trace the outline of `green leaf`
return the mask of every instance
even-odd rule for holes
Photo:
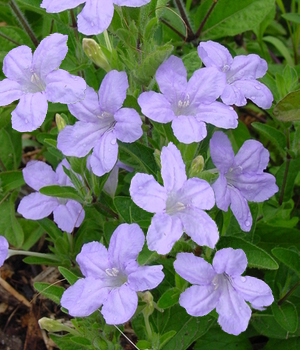
[[[0,173],[0,183],[2,195],[6,194],[10,191],[20,187],[25,184],[23,177],[22,171],[16,170],[14,171],[9,171]]]
[[[44,232],[43,230],[36,221],[24,219],[25,218],[17,218],[18,221],[23,230],[24,234],[24,241],[22,245],[22,249],[25,250],[29,250],[40,238],[43,234]]]
[[[218,244],[217,242],[218,249],[229,247],[236,249],[242,249],[245,253],[247,257],[248,263],[248,267],[254,267],[262,269],[267,269],[274,270],[278,269],[278,265],[276,261],[265,251],[257,246],[243,239],[236,237],[224,236],[220,238]]]
[[[60,272],[67,281],[72,285],[77,281],[80,277],[74,274],[74,273],[67,269],[61,266],[58,268]]]
[[[149,225],[152,215],[152,214],[145,211],[139,207],[132,201],[130,197],[124,197],[118,196],[114,198],[114,203],[117,210],[119,214],[124,220],[127,223],[135,223],[141,221],[148,221]]]
[[[0,168],[2,171],[18,169],[21,161],[22,153],[22,143],[21,134],[12,129],[8,127],[0,129],[0,157],[1,161]],[[5,169],[1,169],[4,165]]]
[[[181,294],[181,291],[176,288],[172,288],[163,293],[163,294],[160,298],[157,303],[157,306],[162,309],[166,309],[178,303],[180,294]]]
[[[42,194],[53,197],[72,199],[76,201],[80,202],[84,199],[78,194],[77,190],[70,186],[65,186],[54,185],[50,186],[47,186],[43,187],[39,190]]]
[[[142,350],[146,350],[151,349],[152,344],[151,343],[151,342],[144,340],[139,340],[136,345],[138,349]]]
[[[11,245],[12,244],[15,247],[21,247],[23,243],[24,239],[24,233],[22,228],[15,215],[15,202],[18,196],[18,192],[16,191],[11,194],[9,201],[9,210],[8,219],[7,223],[8,225],[5,230],[4,234],[7,239]]]
[[[252,315],[251,322],[251,323],[259,334],[266,336],[270,338],[281,339],[286,339],[288,336],[288,332],[279,325],[276,321],[273,315],[261,314],[254,314],[256,315]]]
[[[34,283],[34,288],[43,295],[50,299],[54,301],[55,303],[60,304],[60,300],[65,290],[63,287],[52,285],[48,283],[45,283],[38,282]]]
[[[160,337],[160,348],[162,348],[176,333],[176,331],[172,330],[164,334]]]
[[[285,13],[281,15],[282,17],[288,21],[290,21],[297,24],[300,24],[300,13]]]
[[[49,259],[41,257],[31,256],[25,257],[23,260],[24,262],[28,264],[39,265],[44,265],[57,266],[61,265],[61,261],[57,260],[56,261],[56,256],[53,254],[48,254],[49,258]],[[53,259],[50,258],[50,256],[53,256]]]
[[[37,221],[41,227],[45,230],[45,232],[49,234],[49,235],[52,239],[54,242],[58,237],[62,237],[62,231],[58,228],[54,222],[47,218],[45,218]]]
[[[291,338],[283,340],[274,339],[270,339],[267,344],[263,349],[266,350],[298,350],[300,347],[300,338],[298,337],[296,338]]]
[[[279,188],[279,192],[276,193],[276,198],[279,199],[281,194],[282,189],[282,185],[284,180],[287,163],[288,162],[289,162],[287,175],[284,190],[283,202],[287,202],[288,201],[293,197],[294,193],[294,186],[296,178],[299,172],[300,166],[300,159],[289,159],[282,164],[278,170],[276,174],[276,183]]]
[[[279,260],[287,266],[293,270],[299,275],[300,275],[300,255],[296,252],[290,249],[289,249],[277,247],[272,249],[272,254]]]
[[[272,305],[272,311],[275,319],[281,327],[285,329],[287,331],[292,333],[296,332],[298,325],[298,317],[297,310],[295,305],[289,301],[285,301],[282,305],[279,306],[278,304],[274,303]]]
[[[266,124],[258,123],[259,122],[255,122],[251,124],[254,128],[256,130],[263,135],[267,137],[267,139],[282,153],[280,154],[285,154],[286,140],[284,133],[279,130],[278,130],[273,127]]]
[[[273,113],[276,118],[280,120],[285,122],[294,121],[300,121],[300,90],[295,91],[290,93],[281,100],[278,103],[274,108]]]
[[[77,344],[89,346],[90,345],[92,345],[90,340],[83,337],[75,336],[73,337],[71,337],[70,340],[75,343]]]
[[[294,63],[291,55],[288,49],[284,44],[282,41],[275,37],[271,36],[264,36],[263,39],[265,41],[272,44],[280,53],[285,59],[290,66],[293,67],[294,65]]]

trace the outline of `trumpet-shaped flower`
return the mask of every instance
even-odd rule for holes
[[[261,143],[255,140],[246,140],[235,156],[230,142],[227,136],[223,132],[219,131],[214,133],[210,141],[210,151],[212,160],[219,171],[219,177],[212,186],[215,193],[217,207],[223,211],[227,211],[229,205],[240,226],[243,231],[250,231],[252,224],[252,217],[247,201],[260,202],[265,201],[275,194],[278,190],[275,177],[263,171],[267,167],[269,160],[269,152]]]
[[[146,4],[150,2],[150,0],[62,0],[42,0],[41,7],[46,9],[47,13],[58,13],[65,10],[74,8],[81,4],[86,3],[82,10],[77,17],[78,21],[78,31],[86,35],[92,35],[101,33],[108,28],[112,20],[114,12],[114,4],[120,6],[135,7],[139,7]]]
[[[147,243],[150,250],[154,250],[161,254],[167,254],[172,248],[175,242],[180,239],[184,230],[198,245],[205,245],[214,248],[219,236],[216,224],[204,210],[210,209],[214,206],[215,202],[213,190],[207,182],[198,178],[193,178],[187,179],[185,168],[180,152],[172,142],[167,147],[163,147],[161,154],[161,173],[164,183],[163,187],[156,181],[152,175],[138,173],[133,177],[130,187],[130,194],[133,201],[143,209],[149,212],[156,213],[153,217],[147,233]]]
[[[64,159],[58,166],[55,173],[49,165],[41,161],[29,161],[23,171],[23,176],[26,183],[35,190],[37,191],[26,196],[21,200],[17,211],[27,219],[38,220],[48,216],[53,212],[54,220],[60,229],[70,233],[73,231],[74,227],[79,227],[84,219],[85,214],[81,204],[73,200],[55,197],[46,196],[38,192],[42,187],[54,185],[67,186],[73,186],[73,185],[68,177],[65,173],[62,166],[70,169],[69,163]]]
[[[121,108],[126,96],[126,91],[128,87],[128,81],[126,73],[113,70],[106,75],[101,84],[98,95],[92,88],[88,87],[83,101],[68,106],[71,113],[79,120],[73,126],[67,126],[59,133],[57,146],[65,155],[70,156],[82,157],[86,156],[93,148],[93,152],[89,158],[89,163],[93,171],[97,176],[101,176],[111,170],[117,162],[118,152],[118,148],[117,139],[121,141],[130,143],[135,141],[142,136],[142,122],[138,113],[133,108]]]
[[[6,259],[7,259],[8,255],[8,250],[9,246],[8,242],[4,236],[0,236],[0,267],[1,267]]]
[[[58,69],[68,50],[67,43],[67,35],[55,33],[42,40],[33,55],[29,46],[23,45],[13,49],[5,56],[3,63],[3,71],[7,79],[0,81],[0,106],[4,106],[9,104],[16,100],[20,99],[16,108],[12,113],[12,127],[16,130],[22,132],[32,131],[40,127],[46,116],[48,105],[47,101],[65,103],[74,103],[84,98],[84,92],[86,88],[86,83],[82,78],[69,74],[67,71]]]
[[[68,310],[70,315],[79,317],[88,316],[102,306],[101,312],[107,324],[121,324],[126,322],[132,317],[136,310],[138,303],[137,292],[152,289],[159,285],[165,276],[162,271],[163,265],[147,266],[139,266],[136,259],[144,244],[145,238],[143,232],[137,224],[120,224],[111,237],[109,248],[98,242],[91,242],[83,245],[81,252],[78,254],[76,260],[85,278],[80,279],[65,291],[61,300],[61,305]]]
[[[271,91],[263,84],[255,79],[260,78],[266,74],[268,67],[266,61],[255,54],[243,55],[239,55],[233,58],[232,57],[227,48],[216,42],[210,41],[205,42],[201,42],[198,48],[198,53],[204,64],[208,67],[214,67],[218,69],[221,74],[226,78],[226,85],[223,92],[221,94],[221,98],[224,103],[228,105],[234,104],[238,106],[243,106],[247,103],[246,99],[250,99],[261,108],[267,109],[271,107],[273,99]]]
[[[187,83],[187,72],[181,59],[171,55],[158,69],[156,73],[156,79],[162,93],[157,93],[152,91],[144,92],[139,96],[138,101],[144,115],[153,120],[160,123],[165,123],[172,122],[171,126],[176,137],[180,142],[188,144],[194,142],[199,142],[207,136],[206,122],[225,129],[237,127],[237,115],[233,108],[215,100],[223,93],[226,82],[225,76],[219,74],[218,68],[202,68],[195,71]]]
[[[226,248],[216,251],[212,266],[202,258],[198,257],[191,253],[178,253],[174,265],[175,271],[183,278],[194,285],[187,289],[180,295],[179,304],[186,309],[187,313],[196,317],[206,315],[216,308],[216,311],[219,315],[218,322],[224,331],[231,334],[237,335],[246,330],[251,316],[251,310],[246,301],[250,302],[252,307],[259,310],[263,310],[265,306],[269,306],[274,300],[271,289],[266,283],[259,279],[249,276],[241,276],[247,266],[247,258],[243,250],[239,249]]]

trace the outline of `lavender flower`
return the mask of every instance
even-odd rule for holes
[[[90,87],[86,88],[85,100],[68,106],[70,111],[79,121],[72,126],[67,126],[59,133],[57,147],[66,155],[71,156],[82,157],[87,155],[92,148],[93,152],[89,159],[92,170],[97,176],[101,176],[111,170],[117,161],[118,153],[118,149],[117,138],[123,142],[133,142],[142,136],[142,122],[138,113],[133,108],[121,108],[126,96],[126,91],[128,87],[128,81],[126,73],[113,70],[106,75],[101,84],[98,94]]]
[[[8,255],[8,250],[9,246],[8,242],[4,236],[0,236],[0,268],[3,265],[5,260],[7,259]]]
[[[205,42],[201,42],[198,48],[198,53],[204,64],[208,67],[216,67],[223,76],[226,77],[226,85],[223,92],[221,94],[221,98],[224,103],[228,105],[234,104],[238,106],[243,106],[247,104],[246,98],[251,100],[260,107],[266,109],[270,108],[272,104],[273,98],[271,91],[263,84],[255,79],[260,78],[266,74],[268,67],[266,61],[255,54],[241,55],[232,58],[227,48],[216,42],[210,41]]]
[[[41,7],[46,9],[47,13],[58,13],[67,9],[71,9],[76,7],[81,4],[85,3],[84,7],[77,17],[78,21],[78,31],[86,35],[90,35],[97,34],[101,33],[108,28],[112,20],[114,12],[114,4],[120,6],[135,7],[139,7],[146,4],[150,2],[150,0],[62,0],[42,0]]]
[[[194,256],[192,253],[179,253],[174,264],[175,271],[182,277],[193,285],[184,291],[180,296],[179,302],[181,306],[185,308],[188,314],[195,316],[205,316],[215,308],[219,315],[218,322],[224,331],[231,334],[237,335],[246,330],[251,316],[251,310],[246,301],[250,302],[252,307],[259,310],[263,310],[265,306],[269,306],[273,301],[272,291],[266,283],[256,278],[249,276],[241,276],[247,266],[247,259],[245,253],[240,249],[225,248],[216,252],[212,266],[202,258]]]
[[[16,108],[12,113],[12,127],[16,130],[21,132],[32,131],[40,127],[46,116],[48,105],[47,100],[51,102],[70,103],[74,103],[84,98],[84,92],[86,88],[86,83],[82,78],[71,75],[65,70],[58,69],[68,50],[67,43],[67,35],[55,33],[42,40],[33,56],[30,47],[23,45],[13,49],[5,56],[3,63],[3,71],[7,79],[0,81],[0,106],[5,106],[16,100],[21,99]]]
[[[162,93],[157,93],[152,91],[143,93],[139,96],[138,101],[144,115],[153,120],[160,123],[165,123],[172,122],[172,127],[174,134],[179,141],[187,144],[200,141],[206,137],[207,133],[205,122],[225,129],[237,127],[237,115],[233,108],[216,101],[223,91],[226,83],[225,76],[221,75],[216,68],[202,68],[195,71],[187,83],[187,73],[182,61],[179,57],[171,56],[158,69],[156,73],[156,79]]]
[[[252,224],[252,216],[247,201],[260,202],[265,201],[275,194],[278,190],[275,177],[273,175],[263,172],[267,166],[269,161],[269,151],[265,149],[261,143],[255,140],[246,140],[240,149],[236,156],[235,156],[228,137],[223,132],[219,131],[215,132],[210,142],[210,150],[212,161],[219,170],[220,174],[219,177],[212,186],[215,193],[217,207],[223,211],[227,211],[229,205],[240,226],[243,231],[250,231]]]
[[[137,224],[121,224],[114,232],[111,238],[108,250],[107,248],[99,242],[91,242],[83,245],[82,249],[76,259],[85,278],[79,280],[72,286],[64,292],[61,301],[61,305],[68,310],[70,315],[79,317],[88,316],[102,306],[101,312],[107,324],[121,324],[126,322],[132,317],[136,310],[138,303],[137,292],[155,288],[163,279],[162,265],[148,266],[139,266],[136,259],[144,244],[145,239],[142,231]]]
[[[147,243],[150,250],[154,250],[161,254],[167,254],[172,248],[175,242],[180,239],[184,230],[198,245],[205,245],[214,248],[219,237],[217,227],[215,223],[204,210],[210,209],[214,206],[215,202],[213,191],[209,184],[204,180],[197,178],[191,178],[187,180],[185,168],[180,152],[172,142],[167,147],[163,147],[161,154],[161,173],[164,183],[163,187],[154,179],[152,175],[138,173],[133,177],[130,187],[130,194],[134,202],[143,209],[149,212],[156,213],[153,217],[147,233]]]
[[[119,169],[122,168],[130,172],[134,171],[133,170],[133,168],[128,166],[120,161],[117,161],[105,183],[103,189],[106,192],[112,197],[114,197],[117,189],[118,183],[118,179]]]
[[[61,230],[71,233],[75,227],[79,227],[84,219],[85,214],[81,204],[73,200],[47,196],[37,192],[28,195],[23,198],[20,203],[17,211],[27,219],[38,220],[48,216],[53,212],[54,220]],[[63,165],[70,170],[70,164],[64,159],[58,166],[55,173],[49,165],[41,161],[29,161],[23,171],[23,176],[26,183],[31,187],[37,191],[44,186],[56,185],[65,186],[73,186],[70,180],[63,170]]]

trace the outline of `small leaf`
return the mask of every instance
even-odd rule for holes
[[[282,305],[279,306],[278,304],[274,303],[272,305],[272,311],[275,319],[281,327],[282,327],[287,331],[293,333],[297,330],[298,324],[298,317],[297,310],[295,305],[289,301],[285,301]]]
[[[54,185],[50,186],[41,187],[40,192],[41,193],[48,196],[55,197],[63,198],[72,199],[76,201],[81,202],[83,199],[74,188],[70,186],[65,186]]]
[[[180,294],[181,294],[180,290],[179,290],[176,288],[172,288],[163,293],[163,294],[160,298],[157,303],[157,306],[162,309],[166,309],[178,303]]]
[[[17,170],[15,171],[9,171],[0,173],[0,183],[2,191],[2,195],[4,195],[8,192],[17,188],[20,187],[25,184],[23,177],[22,171]]]
[[[57,260],[55,255],[53,254],[48,254],[49,258],[49,259],[41,257],[31,256],[25,257],[23,260],[25,263],[35,265],[44,265],[57,266],[61,265],[61,261]],[[49,257],[53,256],[53,260]]]
[[[255,130],[259,131],[262,135],[266,136],[269,141],[283,154],[285,153],[286,142],[286,138],[284,134],[279,130],[278,130],[271,126],[264,124],[256,122],[251,124],[254,128]]]
[[[291,269],[295,271],[299,276],[300,274],[300,257],[298,253],[290,249],[289,249],[277,247],[273,249],[272,250],[272,254],[279,260]]]
[[[45,218],[37,221],[41,227],[45,230],[45,232],[49,234],[49,235],[52,239],[54,242],[58,237],[62,237],[62,231],[58,228],[54,222],[47,218]]]
[[[56,286],[48,283],[35,282],[37,283],[34,283],[34,288],[38,290],[41,294],[54,301],[55,303],[60,304],[60,300],[65,290],[63,287]]]
[[[281,15],[282,17],[288,21],[290,21],[294,23],[300,24],[300,14],[298,13],[285,13]]]
[[[139,340],[137,344],[136,345],[138,349],[142,350],[146,350],[151,349],[152,345],[149,341],[143,340]]]
[[[164,334],[160,337],[160,348],[162,348],[176,333],[176,331],[172,330]]]
[[[300,119],[300,90],[299,90],[292,92],[287,95],[281,100],[278,103],[274,108],[273,113],[276,118],[280,120],[285,122],[294,121],[299,121]]]
[[[294,63],[289,51],[282,41],[275,37],[271,36],[267,36],[263,37],[263,40],[272,44],[281,54],[285,59],[290,66],[293,67],[294,65]]]
[[[60,272],[67,281],[72,285],[77,281],[80,277],[74,274],[74,273],[67,269],[61,266],[58,268]]]

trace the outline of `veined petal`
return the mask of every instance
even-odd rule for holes
[[[101,110],[109,113],[114,114],[121,108],[126,97],[126,92],[129,86],[126,72],[123,71],[119,72],[115,70],[108,72],[102,81],[98,94],[99,98],[99,102]],[[106,8],[107,3],[102,5]],[[100,10],[103,11],[103,9]]]
[[[219,169],[221,173],[226,174],[230,168],[233,164],[234,160],[234,153],[229,139],[226,134],[220,131],[216,131],[213,135],[210,141],[210,152],[212,160],[215,166]]]
[[[56,175],[51,166],[42,161],[39,161],[33,160],[28,162],[26,166],[22,171],[24,179],[27,184],[28,185],[37,191],[41,188],[46,186],[57,185],[57,182]]]
[[[196,115],[197,120],[212,124],[219,128],[230,129],[235,129],[238,125],[238,116],[233,107],[228,106],[220,102],[214,102],[210,104],[200,104],[197,109],[197,117]]]
[[[210,312],[217,306],[220,292],[219,290],[215,290],[213,285],[204,286],[194,285],[185,290],[180,296],[179,300],[179,304],[186,309],[187,313],[195,317],[207,315]]]
[[[242,249],[224,248],[218,251],[217,251],[214,257],[213,262],[213,267],[216,273],[220,274],[225,273],[230,276],[239,276],[244,272],[246,268],[248,263],[246,255]]]
[[[149,212],[155,213],[157,212],[161,212],[166,208],[167,193],[166,189],[162,186],[154,179],[153,175],[138,173],[132,178],[131,182],[130,189],[129,189],[131,197],[135,204],[136,204],[143,209]]]
[[[110,267],[110,263],[108,257],[108,253],[106,247],[101,243],[94,241],[95,242],[90,242],[83,245],[80,253],[77,255],[76,260],[80,267],[82,274],[86,277],[94,276],[103,280],[107,277],[105,270]]]
[[[195,256],[193,253],[178,253],[175,260],[174,265],[175,270],[177,274],[178,274],[187,281],[192,284],[205,285],[211,285],[212,281],[216,274],[211,264],[210,264],[200,257]]]
[[[177,215],[181,220],[183,224],[185,233],[190,236],[194,242],[200,245],[205,245],[211,248],[214,248],[219,238],[218,228],[216,224],[207,213],[199,209],[191,207],[183,211],[178,213]]]
[[[24,218],[34,220],[38,220],[46,217],[50,215],[56,207],[60,206],[57,198],[44,195],[40,193],[36,192],[37,193],[32,193],[22,198],[17,210]]]
[[[21,85],[25,83],[29,80],[31,75],[30,71],[32,60],[32,51],[28,46],[22,45],[13,49],[4,57],[3,64],[3,72],[8,79],[15,81],[21,84]]]
[[[153,217],[147,233],[147,244],[149,249],[155,251],[159,254],[166,254],[170,252],[173,246],[177,240],[179,240],[183,233],[183,227],[181,222],[179,218],[175,216],[170,216],[166,214],[162,213],[156,213]]]
[[[160,123],[167,123],[171,121],[176,117],[172,109],[172,105],[162,94],[151,91],[148,92],[144,92],[139,96],[138,101],[144,115],[153,120]]]
[[[110,174],[105,183],[103,187],[103,190],[108,193],[111,197],[114,197],[117,189],[118,184],[118,180],[119,168],[116,163],[112,170],[111,170]]]
[[[184,65],[182,60],[175,56],[171,55],[165,62],[161,64],[156,73],[156,79],[158,84],[161,91],[170,102],[178,101],[177,100],[181,93],[185,91],[187,84],[187,73]]]
[[[71,126],[67,126],[59,133],[57,141],[57,148],[62,151],[65,155],[72,156],[81,157],[86,156],[89,152],[99,141],[106,129],[103,129],[101,124],[79,121]]]
[[[24,93],[21,86],[18,82],[9,79],[5,79],[1,81],[0,82],[0,106],[4,106],[8,105],[14,101],[20,99],[21,97]]]
[[[152,0],[113,0],[113,3],[119,6],[135,7],[139,7],[144,5],[150,2]]]
[[[172,122],[172,127],[174,134],[179,141],[186,144],[189,144],[193,142],[199,142],[205,138],[207,134],[206,126],[204,122],[199,121],[193,116],[180,115],[180,116],[174,118]]]
[[[227,79],[228,83],[239,80],[254,80],[262,77],[267,73],[268,66],[266,61],[255,54],[250,54],[246,56],[244,55],[239,55],[234,58],[230,70],[227,74]]]
[[[110,241],[108,252],[108,256],[112,267],[121,268],[125,269],[126,263],[131,260],[135,260],[142,249],[145,241],[145,237],[143,232],[138,224],[120,224],[116,229],[112,235]]]
[[[143,134],[142,127],[142,121],[138,113],[132,108],[121,108],[114,114],[114,118],[116,122],[114,129],[116,136],[120,141],[124,142],[128,142],[130,143],[135,141],[140,138]]]
[[[231,204],[230,207],[242,230],[247,232],[251,230],[252,222],[252,217],[248,204],[247,200],[246,200],[238,189],[232,186],[228,186],[228,190],[230,191]]]
[[[83,317],[91,315],[94,312],[102,305],[107,298],[109,293],[109,289],[102,285],[105,284],[99,279],[90,276],[84,279],[80,279],[73,285],[68,288],[63,294],[61,299],[61,303],[62,307],[66,308],[71,316],[78,317]]]
[[[94,89],[88,86],[87,87],[85,91],[85,96],[83,100],[73,104],[68,104],[68,108],[71,114],[75,116],[78,120],[86,122],[99,122],[99,118],[96,116],[100,116],[102,112],[100,109],[99,103],[98,96]]]
[[[33,55],[32,68],[38,75],[42,80],[51,72],[59,67],[62,61],[65,57],[68,51],[67,42],[68,36],[58,33],[53,33],[42,40]]]
[[[44,93],[39,92],[35,93],[28,93],[22,96],[16,108],[12,113],[12,128],[20,132],[29,132],[34,130],[41,126],[45,118],[47,113],[48,105],[46,97]]]
[[[57,102],[65,104],[75,103],[79,101],[84,99],[85,94],[86,84],[83,78],[69,74],[66,70],[59,69],[49,73],[46,78],[46,88],[45,92],[48,100],[52,102]]]
[[[227,48],[220,44],[216,42],[212,41],[205,42],[201,42],[198,48],[198,53],[205,66],[210,67],[217,67],[220,71],[224,72],[228,71],[233,61],[233,59]]]
[[[129,286],[125,283],[119,288],[113,289],[109,294],[102,307],[101,312],[107,324],[113,325],[118,324],[122,324],[128,321],[134,314],[136,310],[138,303],[138,299],[136,291],[131,290]]]
[[[216,204],[218,208],[224,211],[228,211],[228,205],[229,207],[231,201],[230,192],[227,187],[227,181],[225,176],[221,173],[220,172],[219,178],[212,184],[212,188],[213,188],[215,194]]]
[[[84,210],[80,203],[77,202],[73,200],[68,200],[66,204],[64,205],[62,204],[57,207],[53,212],[54,217],[54,221],[61,230],[70,233],[74,230],[74,227],[79,227],[81,224],[84,218],[85,214]]]
[[[57,0],[43,0],[40,6],[41,7],[46,9],[46,12],[51,13],[58,13],[68,9],[71,9],[76,7],[82,3],[83,3],[87,0],[63,0],[65,1]]]
[[[163,146],[161,153],[161,174],[164,182],[164,186],[168,193],[169,192],[173,191],[177,191],[182,187],[185,182],[187,178],[185,170],[185,165],[182,159],[181,153],[174,144],[170,142],[167,147]]]
[[[223,93],[221,94],[221,98],[224,104],[229,105],[243,106],[247,104],[247,101],[244,95],[240,89],[239,90],[235,83],[231,83],[233,84],[227,84],[224,89]]]
[[[128,284],[131,289],[135,291],[144,291],[153,289],[157,287],[162,281],[165,275],[162,271],[163,267],[162,265],[156,265],[152,266],[139,266],[137,270],[129,275],[128,278]]]
[[[108,28],[111,22],[113,16],[114,10],[113,4],[112,0],[96,0],[98,1],[90,0],[86,0],[85,6],[81,12],[78,16],[78,28],[79,32],[88,35],[94,35],[101,33]]]
[[[105,132],[95,146],[92,154],[90,157],[90,163],[93,173],[98,176],[101,176],[108,172],[113,168],[117,161],[118,155],[118,146],[116,138],[114,131]]]

